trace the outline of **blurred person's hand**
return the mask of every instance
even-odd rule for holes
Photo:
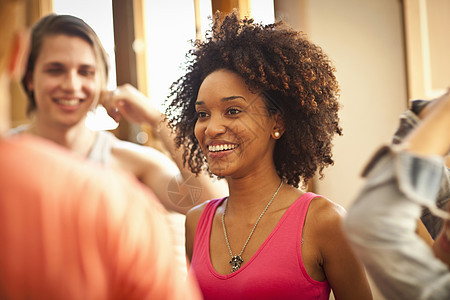
[[[139,124],[146,123],[154,127],[158,127],[163,119],[163,115],[159,109],[142,93],[130,84],[125,84],[112,91],[103,91],[100,98],[100,103],[104,106],[107,111],[109,116],[117,122],[123,117],[130,122]]]

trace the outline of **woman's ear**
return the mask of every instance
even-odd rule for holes
[[[24,74],[28,60],[30,41],[30,34],[29,30],[21,30],[16,33],[14,40],[12,44],[11,55],[11,59],[9,65],[9,72],[12,79],[15,80],[20,81]]]
[[[282,138],[280,137],[284,134],[285,130],[284,120],[283,119],[280,112],[279,111],[275,113],[273,117],[274,119],[274,125],[272,129],[272,138],[277,139]]]

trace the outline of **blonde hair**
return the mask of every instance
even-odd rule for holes
[[[0,68],[0,73],[8,66],[4,65],[9,61],[12,49],[11,46],[14,40],[17,30],[21,29],[25,27],[25,1],[21,0],[0,0]]]

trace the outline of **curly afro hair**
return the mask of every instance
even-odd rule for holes
[[[284,121],[285,131],[281,138],[277,140],[274,152],[274,161],[279,176],[287,183],[295,187],[306,183],[318,171],[321,177],[324,168],[333,164],[332,153],[332,140],[335,134],[342,135],[338,114],[339,106],[338,99],[339,87],[334,74],[335,69],[329,59],[320,48],[309,41],[300,33],[289,28],[283,21],[268,25],[257,24],[250,18],[240,19],[235,11],[223,17],[221,13],[216,13],[213,27],[206,35],[205,41],[196,41],[192,50],[187,55],[186,74],[172,84],[170,93],[166,103],[166,113],[169,126],[176,134],[175,140],[177,147],[184,146],[184,161],[195,175],[207,168],[206,159],[194,134],[194,128],[197,121],[195,103],[199,89],[204,79],[211,73],[219,69],[227,69],[240,75],[251,91],[263,93],[269,112],[274,109],[280,113]]]

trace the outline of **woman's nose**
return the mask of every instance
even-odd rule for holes
[[[209,121],[206,125],[205,134],[209,136],[210,137],[215,137],[226,132],[226,125],[222,117],[218,116],[216,117],[211,117]]]
[[[62,86],[64,90],[75,91],[81,89],[82,82],[80,77],[77,72],[73,71],[69,72],[68,72],[64,78],[62,85]]]

